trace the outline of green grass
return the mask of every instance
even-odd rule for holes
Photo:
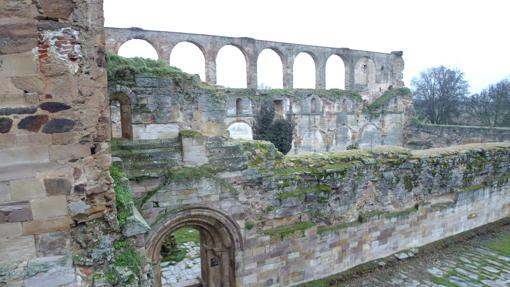
[[[200,242],[200,236],[199,231],[193,228],[185,227],[183,227],[173,232],[177,244],[182,244],[188,242],[193,242],[197,244],[201,243]]]
[[[112,165],[110,171],[112,177],[114,181],[114,189],[116,197],[117,218],[120,226],[124,225],[129,214],[129,205],[133,203],[133,199],[132,195],[126,187],[121,182],[122,178],[126,176],[122,170],[117,165]]]
[[[369,113],[374,113],[378,110],[385,106],[391,99],[401,96],[411,96],[411,91],[407,88],[403,87],[401,88],[396,88],[389,90],[385,92],[371,104],[366,107]]]
[[[315,225],[311,222],[297,222],[297,223],[281,226],[267,230],[266,229],[263,233],[266,235],[268,235],[272,238],[274,238],[282,240],[286,238],[291,237],[294,235],[298,235],[300,236],[304,235],[304,231],[309,228],[310,228]]]

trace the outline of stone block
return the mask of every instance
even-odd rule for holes
[[[69,256],[49,256],[47,257],[36,258],[29,261],[27,267],[27,274],[24,281],[24,287],[42,287],[65,286],[76,286],[76,279],[73,266]]]
[[[47,256],[64,255],[69,251],[70,247],[70,236],[68,232],[64,232],[56,231],[58,232],[53,232],[42,234],[35,234],[35,243],[36,251],[38,256]]]
[[[0,223],[13,222],[21,222],[28,221],[32,220],[32,212],[30,207],[30,203],[27,201],[22,201],[20,202],[16,202],[6,203],[0,204]]]
[[[8,182],[0,182],[0,203],[7,202],[11,201],[11,199],[9,191],[9,187],[7,183]]]
[[[71,144],[73,145],[68,145],[52,146],[49,148],[50,160],[71,160],[86,157],[91,155],[90,145],[86,144]]]
[[[24,235],[29,235],[40,234],[59,231],[69,231],[72,223],[73,223],[69,216],[65,216],[63,217],[55,218],[44,220],[38,220],[34,221],[24,222],[22,226]]]
[[[10,196],[13,201],[18,201],[29,200],[37,198],[46,197],[42,183],[39,179],[35,178],[26,179],[16,180],[10,182]]]
[[[0,263],[9,263],[19,261],[25,261],[36,256],[35,247],[35,243],[34,236],[17,236],[19,237],[7,238],[0,238]]]
[[[8,133],[10,130],[12,126],[13,120],[9,118],[5,118],[3,117],[1,118],[0,119],[0,133]]]
[[[0,25],[0,54],[11,54],[23,52],[27,52],[28,55],[32,49],[37,46],[37,32],[35,23],[23,23],[4,24]],[[12,64],[8,66],[13,68],[13,70],[18,70],[14,68],[17,66]],[[6,74],[23,74],[13,72],[11,73],[3,72]],[[2,10],[6,10],[3,5],[6,5],[2,2]],[[34,57],[29,56],[25,56],[25,58],[31,59]],[[0,69],[0,75],[2,72],[0,67]],[[25,70],[21,69],[20,72]]]
[[[64,178],[47,178],[49,179],[44,179],[44,186],[47,194],[51,196],[52,195],[69,195],[71,191],[72,187],[70,181]]]
[[[22,235],[22,225],[19,221],[14,223],[4,223],[0,224],[0,238],[10,238],[17,237]]]
[[[22,119],[18,124],[18,129],[22,129],[27,130],[33,132],[37,132],[40,130],[41,126],[45,124],[48,120],[49,119],[47,115],[35,115],[33,116],[28,116]]]
[[[204,138],[200,137],[191,138],[187,137],[182,137],[182,160],[185,165],[199,165],[206,164],[208,161]]]
[[[51,134],[58,133],[63,133],[68,132],[72,130],[75,124],[74,120],[60,118],[58,119],[53,119],[48,122],[44,127],[42,130],[43,133]]]
[[[64,216],[68,214],[67,209],[67,201],[65,195],[59,195],[57,196],[51,196],[43,198],[35,199],[31,200],[32,211],[33,217],[36,220],[47,219],[51,218]]]
[[[129,237],[140,234],[143,234],[147,232],[151,229],[143,217],[133,204],[130,207],[132,211],[131,210],[131,215],[127,217],[126,222],[124,226],[122,231],[125,236]]]
[[[45,163],[49,162],[49,155],[47,146],[31,146],[27,147],[15,147],[4,149],[0,149],[0,167],[10,167],[14,165],[28,164]]]

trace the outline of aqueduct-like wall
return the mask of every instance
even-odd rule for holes
[[[401,52],[382,53],[342,48],[336,48],[305,45],[259,40],[243,37],[239,38],[185,33],[157,31],[144,30],[139,28],[105,28],[107,50],[117,53],[121,45],[131,39],[141,39],[150,43],[156,51],[160,60],[168,63],[173,48],[180,42],[190,42],[196,45],[202,52],[205,58],[206,83],[216,84],[216,57],[222,46],[231,45],[238,47],[245,56],[247,71],[247,88],[257,88],[257,57],[265,49],[272,49],[280,56],[283,66],[283,88],[293,88],[293,65],[295,57],[302,52],[309,54],[315,62],[316,88],[321,89],[325,88],[326,82],[326,62],[330,56],[337,55],[341,57],[345,65],[345,89],[358,91],[368,95],[373,99],[391,87],[402,87],[404,63]]]

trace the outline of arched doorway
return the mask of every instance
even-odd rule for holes
[[[236,269],[235,254],[236,251],[242,250],[242,241],[239,227],[235,221],[219,211],[205,207],[195,207],[178,211],[169,215],[153,228],[146,241],[146,248],[153,267],[156,287],[162,287],[160,260],[161,262],[161,249],[164,242],[168,235],[183,227],[188,227],[198,230],[200,238],[201,275],[202,286],[207,287],[214,287],[219,286],[226,287],[235,286],[235,273]]]
[[[132,124],[132,118],[131,107],[129,98],[126,94],[117,92],[110,95],[110,110],[112,129],[112,138],[133,139]]]

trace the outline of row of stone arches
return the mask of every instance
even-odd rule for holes
[[[258,88],[289,88],[284,69],[292,69],[293,78],[291,88],[317,88],[322,69],[317,57],[311,51],[301,51],[289,60],[277,48],[265,48],[257,55],[256,84]],[[217,51],[213,58],[215,62],[215,80],[217,84],[229,87],[242,88],[249,86],[247,72],[250,63],[247,55],[240,47],[232,45],[225,45]],[[179,67],[186,72],[199,75],[202,80],[206,80],[208,67],[206,51],[196,43],[184,41],[172,46],[169,59],[162,59],[169,62],[173,66]],[[325,67],[325,88],[336,88],[345,89],[347,81],[345,61],[341,55],[333,54],[326,58]],[[119,46],[118,53],[124,56],[139,56],[156,59],[161,58],[154,47],[149,41],[140,39],[131,39]],[[362,90],[367,86],[374,85],[376,80],[376,65],[370,57],[361,57],[355,65],[354,83]]]

